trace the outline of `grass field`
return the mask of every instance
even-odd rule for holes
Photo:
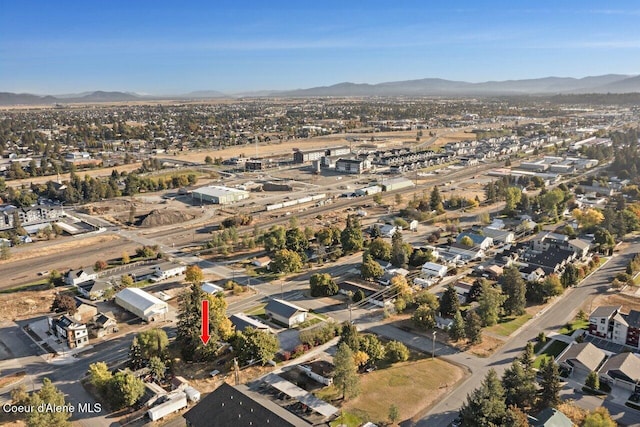
[[[361,375],[361,392],[359,396],[343,403],[342,410],[352,419],[358,419],[362,422],[367,420],[377,423],[387,422],[390,405],[394,404],[398,407],[401,420],[409,419],[420,413],[435,401],[459,380],[463,377],[463,370],[440,359],[421,359],[419,360],[395,364],[387,368]],[[341,398],[340,393],[333,386],[322,389],[315,394],[319,397],[330,402]],[[346,425],[360,425],[356,423]]]
[[[548,360],[556,357],[569,345],[561,341],[554,340],[552,343],[547,346],[543,353],[537,356],[534,362],[533,367],[539,369],[541,364],[543,360]]]
[[[570,335],[575,331],[579,329],[588,329],[589,325],[589,323],[588,319],[584,320],[577,319],[567,324],[562,328],[558,331],[558,333],[566,335]]]
[[[503,336],[508,336],[512,333],[518,329],[525,323],[532,318],[531,314],[526,313],[526,314],[516,317],[507,317],[500,319],[499,323],[487,329],[487,331]]]

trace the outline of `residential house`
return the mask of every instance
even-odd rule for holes
[[[433,277],[439,277],[441,278],[446,276],[448,269],[445,265],[443,265],[431,262],[426,262],[421,269],[421,275],[426,278]]]
[[[528,282],[538,282],[542,281],[545,277],[545,271],[541,267],[537,267],[532,265],[528,265],[523,267],[519,271],[521,276]]]
[[[305,321],[308,314],[308,310],[286,301],[279,299],[270,299],[265,308],[265,313],[267,317],[289,327],[292,327]]]
[[[452,254],[456,254],[460,255],[462,260],[468,261],[484,259],[485,255],[485,251],[478,246],[469,247],[463,244],[459,243],[453,243],[448,247],[443,249]]]
[[[75,298],[76,306],[76,311],[72,316],[77,322],[82,323],[86,323],[90,322],[93,317],[98,314],[97,306],[87,301],[83,301],[79,298]]]
[[[97,279],[98,275],[92,267],[87,267],[76,270],[72,270],[68,271],[64,278],[65,283],[72,286],[76,286],[84,282]]]
[[[573,427],[574,425],[572,421],[565,414],[554,408],[548,407],[533,416],[529,416],[529,422],[532,427]]]
[[[549,248],[539,253],[526,254],[521,261],[523,267],[527,265],[542,268],[546,274],[560,274],[564,269],[567,264],[575,259],[575,252],[571,250],[563,249],[555,247],[549,247]]]
[[[73,318],[68,315],[63,315],[56,318],[48,318],[49,328],[54,335],[65,341],[69,348],[81,348],[89,343],[87,325],[76,322]]]
[[[640,357],[633,353],[625,352],[610,357],[604,364],[599,371],[600,381],[611,385],[615,385],[635,392],[640,382]]]
[[[242,385],[234,387],[224,382],[216,389],[210,393],[183,415],[186,421],[187,427],[210,427],[214,419],[216,425],[225,426],[268,426],[291,427],[307,427],[312,425],[305,421],[267,398],[249,390],[248,386]]]
[[[486,250],[493,246],[494,242],[492,237],[487,236],[476,233],[470,232],[461,232],[456,238],[456,242],[460,244],[466,237],[470,238],[473,243],[473,247],[481,249]]]
[[[490,278],[496,280],[501,276],[502,276],[504,272],[503,268],[497,265],[490,265],[484,269],[484,271],[488,276]]]
[[[566,248],[569,240],[569,237],[565,235],[546,231],[542,231],[535,236],[531,241],[532,246],[533,250],[542,252],[547,250],[552,247],[559,248]]]
[[[75,285],[77,290],[81,294],[86,298],[93,300],[97,299],[102,298],[107,290],[113,288],[113,284],[111,281],[104,279],[98,279],[94,280],[89,280]]]
[[[395,233],[398,229],[395,225],[384,224],[379,227],[380,233],[381,236],[384,237],[391,238]]]
[[[272,260],[269,256],[262,256],[264,257],[259,257],[252,260],[251,262],[255,267],[262,268],[266,268],[268,269],[270,264]]]
[[[561,366],[568,367],[572,373],[576,373],[585,376],[594,371],[597,371],[606,358],[606,353],[588,341],[581,343],[574,343],[559,356],[557,363]]]
[[[575,254],[577,259],[586,260],[590,247],[590,243],[580,239],[573,239],[566,242],[569,249],[573,250]]]
[[[454,322],[453,319],[449,318],[442,317],[438,315],[435,316],[436,326],[437,328],[442,330],[447,331],[451,328]]]
[[[482,234],[485,236],[493,239],[493,243],[509,244],[515,242],[515,234],[511,231],[502,229],[498,229],[489,227],[483,227],[482,230]]]
[[[164,280],[169,278],[178,276],[186,272],[186,266],[169,262],[159,264],[155,265],[152,268],[154,272],[152,280],[157,281]]]
[[[91,335],[97,338],[100,338],[113,333],[118,332],[117,322],[111,312],[97,314],[92,320],[90,324],[90,329]]]
[[[273,332],[271,328],[266,324],[243,313],[238,313],[230,316],[229,319],[235,328],[239,332],[243,332],[249,327],[271,333]]]
[[[458,281],[454,284],[454,288],[459,297],[461,297],[463,304],[467,299],[473,286],[473,284],[461,281]]]
[[[210,282],[206,282],[202,283],[201,287],[203,291],[209,294],[216,294],[221,292],[225,292],[223,288]]]

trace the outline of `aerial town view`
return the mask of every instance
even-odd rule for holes
[[[496,1],[430,5],[426,2],[108,2],[13,2],[0,2],[0,425],[13,427],[118,426],[188,427],[340,426],[599,427],[640,426],[640,33],[638,4],[626,0],[608,5],[593,1],[524,4]]]

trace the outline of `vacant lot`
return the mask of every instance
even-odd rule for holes
[[[464,377],[464,371],[460,368],[438,359],[420,359],[420,360],[401,363],[382,369],[361,375],[361,392],[359,396],[344,403],[342,409],[355,415],[362,420],[369,420],[375,423],[380,423],[388,420],[389,408],[394,403],[399,409],[400,419],[405,420],[418,416],[447,392],[460,380]],[[320,397],[339,398],[339,394],[332,387],[328,387],[319,393]]]

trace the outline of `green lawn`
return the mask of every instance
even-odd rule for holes
[[[556,357],[569,345],[566,343],[558,340],[554,340],[546,347],[545,351],[538,356],[535,360],[533,365],[535,369],[539,369],[542,362],[542,360],[548,360]]]
[[[566,335],[570,335],[575,331],[581,329],[588,329],[589,323],[588,319],[584,320],[577,319],[567,324],[562,328],[558,331],[558,333]]]
[[[245,314],[249,315],[258,316],[265,316],[265,310],[266,304],[261,304],[256,306],[255,306],[246,311]]]
[[[342,403],[342,410],[351,416],[357,416],[361,421],[369,421],[380,423],[387,422],[390,405],[394,404],[398,407],[401,420],[406,420],[420,413],[453,386],[464,374],[461,369],[442,360],[429,358],[400,363],[365,374],[360,375],[360,386],[361,392],[359,396],[342,402],[340,393],[333,386],[327,387],[314,393],[318,397],[331,403],[338,404]]]
[[[525,323],[533,317],[529,314],[525,314],[517,317],[505,317],[500,319],[499,323],[487,329],[487,331],[503,336],[508,336],[512,333],[518,329]]]
[[[358,427],[363,424],[362,420],[356,415],[352,413],[348,412],[343,412],[340,416],[330,423],[330,427],[337,427],[343,425],[349,427]]]

